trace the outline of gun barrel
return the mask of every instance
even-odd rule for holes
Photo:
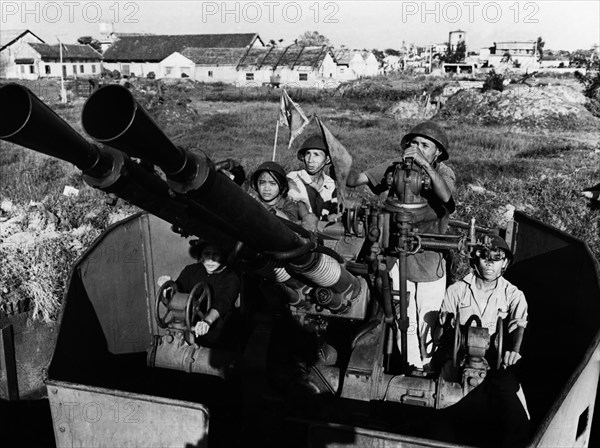
[[[85,131],[97,141],[109,145],[126,153],[131,157],[142,158],[160,167],[168,176],[179,178],[187,164],[187,153],[172,143],[141,105],[136,101],[129,89],[118,85],[108,85],[99,89],[90,96],[84,105],[82,113],[82,124]]]
[[[28,89],[17,84],[9,84],[0,88],[0,119],[0,139],[8,141],[66,161],[75,165],[85,173],[84,180],[90,185],[105,192],[112,193],[182,229],[187,233],[220,242],[225,250],[231,250],[236,241],[222,230],[228,225],[200,205],[182,196],[172,197],[169,185],[155,173],[134,162],[122,152],[115,149],[98,147],[86,140]]]
[[[38,98],[27,88],[18,84],[13,83],[0,87],[0,139],[21,145],[74,164],[85,173],[94,176],[101,176],[111,170],[111,160],[103,155],[96,146],[86,140],[58,115]]]

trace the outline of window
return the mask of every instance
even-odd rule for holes
[[[213,71],[209,70],[208,73],[208,77],[211,77],[212,79],[213,75]]]
[[[169,76],[171,74],[173,67],[165,67],[165,76]]]
[[[129,76],[130,74],[130,65],[128,64],[123,64],[122,67],[122,75],[126,75]]]
[[[308,79],[308,74],[306,73],[299,73],[299,81],[307,81]]]
[[[94,63],[91,67],[91,69],[92,73],[96,73],[96,66]]]
[[[80,66],[80,73],[84,73],[84,66],[82,63]]]
[[[24,74],[25,72],[25,65],[21,65],[20,68],[21,73]]]
[[[46,75],[50,75],[51,73],[51,66],[49,65],[45,65],[45,73]]]
[[[344,68],[340,68],[340,73],[343,74],[345,70]]]
[[[34,74],[35,73],[35,69],[34,65],[30,65],[29,68],[29,70],[30,74]]]
[[[75,74],[73,75],[77,74],[77,69],[76,65],[72,65],[73,74]]]
[[[332,78],[332,73],[329,73],[329,77]]]
[[[254,79],[254,73],[246,73],[246,80],[249,81],[253,81]]]

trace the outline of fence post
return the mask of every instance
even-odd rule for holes
[[[5,384],[0,385],[4,389],[5,389],[8,400],[18,400],[19,398],[17,373],[15,351],[13,326],[9,324],[8,326],[4,327],[0,330],[0,370],[5,371]]]

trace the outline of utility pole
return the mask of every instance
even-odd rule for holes
[[[64,105],[65,104],[67,103],[67,99],[66,90],[64,84],[64,76],[63,53],[63,48],[61,40],[59,36],[61,35],[57,35],[54,37],[56,37],[59,43],[60,73],[60,91],[61,101]]]

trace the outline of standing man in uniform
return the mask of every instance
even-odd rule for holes
[[[449,216],[455,209],[453,194],[455,190],[455,175],[451,168],[441,162],[448,159],[448,138],[442,127],[434,122],[424,122],[419,124],[403,137],[400,144],[402,152],[397,159],[393,159],[360,173],[351,170],[347,180],[347,186],[352,187],[367,185],[374,192],[380,192],[381,184],[386,182],[385,176],[390,167],[399,164],[402,160],[411,159],[431,179],[431,189],[420,193],[421,199],[427,204],[414,213],[414,227],[418,228],[419,233],[431,233],[444,234],[447,229]],[[408,312],[409,323],[407,357],[408,363],[418,369],[429,370],[431,358],[434,350],[432,332],[436,325],[440,307],[444,297],[446,286],[446,264],[442,252],[427,249],[408,256],[407,289],[409,293]],[[390,271],[395,290],[399,289],[399,271],[396,264]]]

